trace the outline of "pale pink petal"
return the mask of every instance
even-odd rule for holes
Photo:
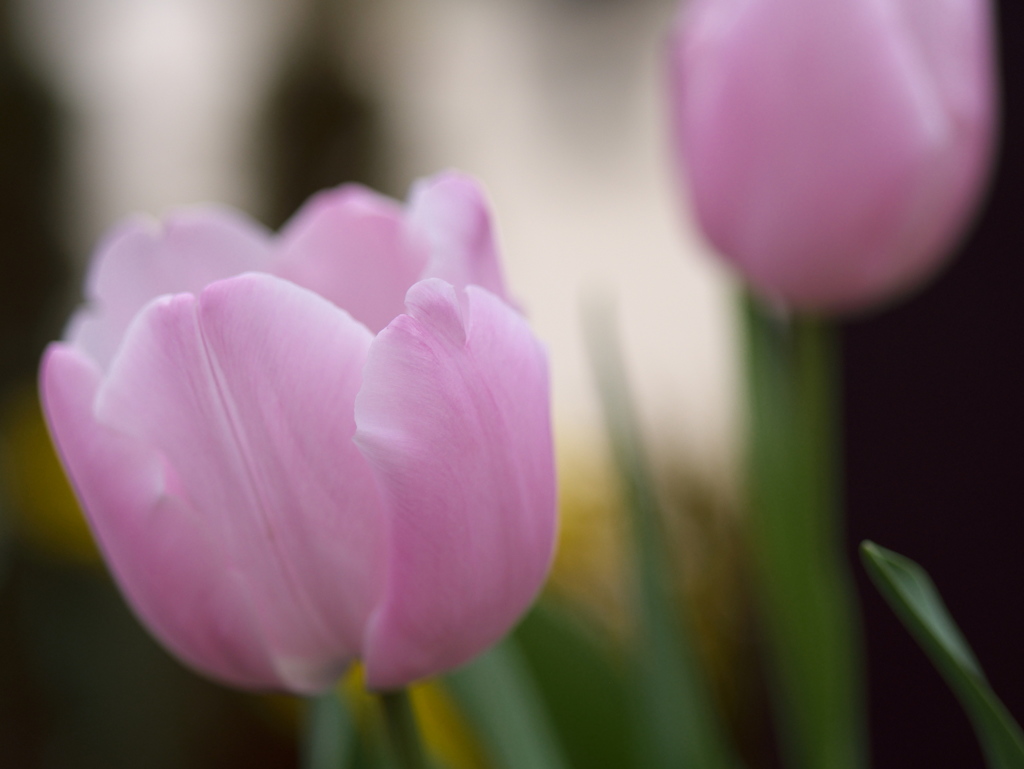
[[[173,490],[174,482],[158,450],[143,440],[119,433],[94,418],[94,400],[101,374],[92,362],[69,345],[55,344],[48,349],[41,368],[41,390],[49,427],[108,564],[136,612],[172,652],[200,671],[229,684],[257,689],[280,686],[243,583],[228,562],[217,538],[210,535],[208,524]]]
[[[274,270],[276,274],[317,292],[348,312],[376,333],[404,309],[404,297],[410,286],[419,279],[426,263],[426,247],[410,238],[405,226],[403,209],[392,200],[357,185],[347,185],[336,189],[322,192],[311,198],[283,229],[279,243],[280,255]]]
[[[370,621],[364,652],[368,685],[385,690],[457,666],[498,640],[526,609],[543,582],[551,558],[555,531],[555,499],[546,354],[520,315],[488,291],[470,285],[462,302],[451,285],[434,279],[415,284],[407,297],[408,315],[399,316],[373,341],[365,368],[364,383],[356,401],[357,442],[376,471],[390,518],[388,577],[384,601]]]
[[[93,259],[86,289],[88,304],[76,313],[70,324],[66,338],[93,358],[103,369],[107,368],[132,318],[151,300],[160,295],[187,292],[197,294],[209,283],[248,271],[262,271],[268,268],[271,253],[269,235],[261,226],[244,216],[228,209],[207,207],[180,210],[161,221],[139,217],[128,221],[111,232],[98,247]]]
[[[425,239],[430,248],[430,259],[422,278],[439,278],[459,288],[469,285],[477,285],[487,289],[509,303],[513,303],[506,287],[487,203],[483,192],[478,183],[470,177],[453,171],[416,182],[411,192],[409,207],[409,227],[417,237]]]
[[[370,470],[351,442],[354,431],[353,404],[371,335],[365,327],[318,295],[270,275],[249,274],[212,284],[198,298],[188,293],[160,299],[148,306],[134,323],[96,399],[97,420],[158,448],[174,471],[180,493],[203,518],[227,565],[246,585],[259,628],[272,654],[274,667],[284,686],[296,691],[312,691],[330,685],[359,651],[364,625],[380,590],[380,503]]]
[[[683,8],[673,39],[671,65],[674,142],[704,233],[763,295],[796,309],[853,310],[908,289],[942,263],[972,210],[986,175],[992,142],[994,102],[987,7],[985,0],[852,2],[813,0],[694,0]]]

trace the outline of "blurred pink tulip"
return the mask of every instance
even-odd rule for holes
[[[947,257],[977,204],[988,174],[996,116],[992,23],[989,0],[690,0],[681,11],[671,39],[670,72],[674,147],[705,235],[764,298],[792,309],[831,312],[862,309],[908,290],[930,275]]]
[[[120,227],[99,248],[88,281],[89,304],[72,319],[65,342],[51,344],[42,364],[41,385],[51,432],[110,567],[139,617],[168,648],[197,670],[237,686],[311,692],[328,688],[355,658],[363,658],[369,687],[387,690],[460,665],[501,638],[530,604],[547,574],[555,535],[555,494],[546,352],[508,299],[484,201],[475,183],[448,173],[417,185],[407,209],[360,187],[348,186],[316,195],[275,237],[236,213],[207,209],[182,210],[159,225],[141,219]]]

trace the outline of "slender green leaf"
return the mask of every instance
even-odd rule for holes
[[[896,553],[867,541],[860,546],[865,566],[875,584],[897,614],[931,659],[959,699],[974,727],[991,769],[1024,769],[1024,734],[990,687],[972,651],[947,610],[931,579],[919,565]]]
[[[497,769],[563,769],[567,767],[554,731],[547,719],[545,706],[533,683],[531,674],[514,642],[508,639],[492,649],[469,665],[447,676],[444,681],[477,731]]]
[[[645,766],[655,769],[697,768],[702,769],[727,769],[741,765],[713,706],[706,679],[698,663],[689,623],[680,615],[672,595],[669,558],[662,529],[661,513],[633,410],[624,364],[612,319],[607,309],[594,307],[586,319],[587,344],[630,517],[636,574],[635,599],[637,632],[630,676],[636,686],[639,741]]]
[[[768,642],[770,681],[780,729],[780,742],[787,764],[800,769],[856,769],[865,765],[863,700],[860,631],[841,536],[841,519],[837,496],[839,463],[835,401],[834,353],[828,324],[805,317],[780,318],[747,296],[745,307],[749,413],[748,498],[761,618]]]

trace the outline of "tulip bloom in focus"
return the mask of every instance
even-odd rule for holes
[[[160,225],[141,219],[119,227],[99,248],[89,276],[87,305],[72,318],[65,341],[49,346],[42,365],[41,386],[51,432],[111,570],[140,618],[169,649],[197,670],[236,686],[312,692],[330,687],[355,657],[363,658],[369,687],[388,690],[459,665],[500,639],[533,600],[549,569],[555,532],[555,495],[546,353],[508,297],[482,194],[471,180],[450,173],[417,184],[407,208],[358,186],[347,186],[314,196],[276,236],[229,210],[195,209],[175,213]]]
[[[674,147],[705,235],[762,296],[794,310],[845,311],[867,307],[909,289],[933,272],[948,254],[976,206],[987,175],[994,135],[995,99],[992,24],[988,0],[690,0],[681,11],[671,39],[670,70]]]

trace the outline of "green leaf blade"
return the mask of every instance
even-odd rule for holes
[[[919,643],[956,695],[971,721],[991,769],[1024,769],[1024,734],[989,685],[973,652],[952,618],[928,574],[915,562],[866,540],[861,546],[862,559],[871,579],[907,628]]]
[[[697,769],[739,769],[743,765],[714,705],[707,678],[696,651],[693,628],[686,614],[678,611],[672,596],[669,560],[672,556],[666,547],[658,498],[633,405],[624,358],[609,308],[591,304],[585,317],[586,342],[615,462],[618,468],[630,528],[635,569],[633,591],[636,631],[629,667],[629,679],[633,683],[637,726],[638,755],[648,769],[675,769],[682,766]]]

